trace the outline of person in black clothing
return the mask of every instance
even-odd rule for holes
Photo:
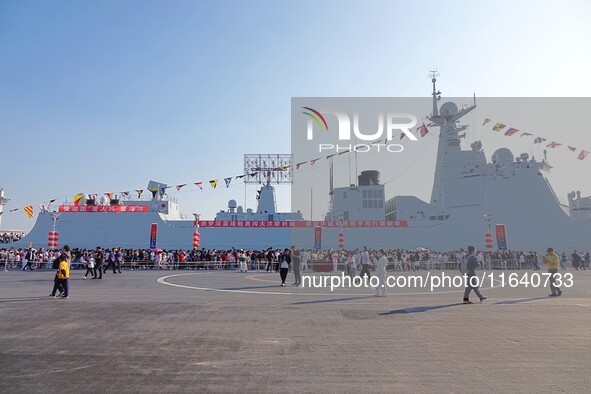
[[[100,247],[97,247],[95,257],[94,277],[91,279],[102,279],[103,270],[104,254],[104,253]]]
[[[266,270],[266,272],[272,271],[273,269],[273,261],[274,257],[272,248],[269,248],[267,251],[266,256],[265,256],[267,261]]]
[[[280,270],[280,276],[282,281],[281,286],[285,286],[285,283],[289,269],[291,265],[291,259],[290,250],[286,248],[283,254],[281,259]]]
[[[468,251],[469,255],[467,259],[467,263],[466,267],[467,273],[467,279],[468,283],[464,293],[463,302],[465,304],[473,304],[469,299],[470,292],[473,291],[479,298],[482,303],[486,298],[480,292],[477,286],[472,286],[472,277],[476,276],[475,270],[477,269],[479,265],[477,260],[475,256],[475,246],[469,246]]]
[[[29,248],[26,253],[25,255],[26,265],[21,269],[26,272],[27,266],[31,272],[33,269],[32,264],[35,257],[35,256],[34,252],[32,248]]]
[[[581,261],[580,255],[578,254],[576,250],[571,254],[572,262],[572,267],[576,269],[577,270],[579,270],[580,265]]]

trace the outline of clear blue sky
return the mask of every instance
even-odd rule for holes
[[[242,174],[243,153],[288,153],[290,149],[290,100],[292,96],[424,96],[429,94],[428,70],[437,66],[447,96],[466,96],[476,91],[479,96],[589,96],[591,70],[591,4],[587,1],[446,1],[82,1],[0,1],[0,132],[2,143],[0,184],[12,200],[5,210],[45,202],[51,198],[71,196],[79,192],[98,193],[144,188],[150,178],[174,185]],[[170,192],[181,200],[183,213],[200,212],[209,219],[232,197],[244,202],[245,188],[237,184],[225,190]],[[2,227],[29,229],[34,223],[22,213],[3,216]],[[571,143],[591,148],[587,127],[570,136]],[[278,189],[280,209],[289,210],[289,189]],[[572,162],[573,171],[589,170],[589,164]],[[254,203],[254,189],[248,190],[248,206]]]

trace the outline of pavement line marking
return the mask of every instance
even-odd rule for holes
[[[246,294],[277,295],[288,295],[311,296],[344,297],[342,296],[363,296],[372,295],[374,294],[362,293],[311,293],[278,292],[266,291],[238,290],[234,289],[219,289],[204,287],[182,285],[173,283],[166,281],[169,278],[190,275],[206,275],[203,273],[183,273],[164,276],[156,279],[157,283],[170,286],[187,289],[207,291]],[[463,293],[463,288],[458,290],[425,292],[403,293],[390,293],[389,295],[407,296],[424,295],[434,295],[458,293]],[[481,288],[484,290],[500,287],[500,281],[496,281],[499,285],[486,288]]]

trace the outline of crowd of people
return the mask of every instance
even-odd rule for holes
[[[0,235],[0,243],[2,244],[6,244],[14,242],[19,240],[25,236],[25,234],[23,233],[6,232],[1,234]]]
[[[438,268],[437,264],[448,264],[446,268],[456,267],[469,277],[476,276],[475,269],[491,269],[494,260],[502,263],[492,268],[507,269],[510,262],[516,262],[515,268],[541,269],[536,252],[503,251],[499,252],[478,252],[473,246],[453,252],[435,252],[421,248],[417,250],[391,249],[370,250],[366,247],[352,251],[338,250],[300,250],[294,246],[285,249],[247,250],[241,249],[219,250],[195,249],[191,250],[133,249],[112,248],[72,249],[65,245],[61,250],[29,249],[0,249],[0,262],[4,263],[5,271],[10,265],[19,266],[23,270],[39,268],[52,268],[57,270],[51,297],[69,298],[70,268],[87,268],[83,278],[102,279],[107,270],[112,269],[113,274],[121,274],[125,263],[134,268],[133,262],[143,262],[142,268],[161,269],[180,269],[187,268],[208,270],[233,270],[244,272],[255,269],[280,273],[281,286],[286,286],[287,275],[291,268],[295,281],[292,286],[302,286],[301,272],[311,268],[309,264],[321,264],[326,272],[343,270],[351,280],[366,276],[371,279],[370,266],[378,280],[375,296],[385,297],[387,292],[385,284],[388,267],[402,271]],[[560,254],[548,247],[546,255],[541,257],[541,265],[545,266],[551,274],[550,285],[552,296],[562,296],[562,290],[554,281],[560,267],[566,268],[568,260],[577,271],[590,269],[590,252],[572,251],[569,260],[566,253]],[[486,298],[475,285],[469,284],[465,290],[463,303],[472,303],[469,297],[472,290],[482,303]]]
[[[280,271],[280,264],[286,251],[282,249],[250,250],[233,248],[226,250],[201,249],[181,250],[103,248],[98,247],[94,249],[71,249],[71,268],[92,268],[92,277],[101,277],[95,269],[95,264],[102,264],[103,273],[108,268],[117,273],[125,266],[131,268],[176,269],[235,270],[244,272],[250,270]],[[383,251],[388,269],[398,271],[415,271],[423,269],[448,268],[465,259],[468,253],[462,249],[456,251],[438,252],[420,248],[419,250],[392,249]],[[487,269],[539,269],[543,266],[542,257],[535,252],[513,251],[477,251],[475,256],[480,268]],[[23,249],[0,249],[0,263],[6,268],[19,266],[23,269],[46,268],[58,256],[60,252],[47,249]],[[312,262],[321,262],[333,264],[332,271],[343,270],[348,272],[352,264],[358,265],[361,258],[362,248],[351,251],[343,250],[303,250],[299,250],[302,270],[310,270]],[[561,252],[561,268],[565,270],[569,263],[574,269],[589,270],[590,262],[589,252],[575,251],[569,253]],[[369,263],[373,266],[380,260],[379,251],[368,249]]]
[[[296,287],[302,284],[301,271],[308,258],[326,263],[331,258],[334,272],[338,270],[339,259],[344,259],[344,269],[351,280],[360,277],[371,277],[370,266],[375,267],[374,274],[378,280],[375,296],[385,297],[387,292],[386,285],[386,273],[389,261],[402,264],[407,259],[414,262],[432,259],[446,259],[456,261],[461,272],[470,278],[476,275],[475,271],[479,268],[486,268],[486,260],[494,258],[516,259],[525,258],[525,253],[508,252],[504,254],[494,252],[478,253],[473,245],[458,251],[441,254],[431,252],[427,250],[414,251],[396,250],[370,250],[366,247],[353,252],[300,250],[294,246],[281,250],[271,248],[259,251],[250,251],[233,249],[224,251],[193,250],[187,255],[192,259],[204,262],[203,269],[212,262],[210,269],[235,269],[245,273],[254,261],[264,261],[266,270],[280,272],[281,286],[285,286],[289,270],[292,269]],[[50,267],[57,269],[51,296],[57,298],[56,291],[60,292],[59,297],[68,298],[70,270],[74,260],[86,267],[85,280],[90,273],[92,279],[102,279],[103,274],[111,267],[114,274],[122,273],[122,266],[125,259],[150,259],[153,269],[166,269],[166,259],[179,263],[187,258],[183,250],[167,252],[161,249],[147,250],[124,250],[117,248],[104,250],[99,246],[95,250],[77,249],[71,251],[67,245],[59,251],[40,252],[42,257],[52,258]],[[552,292],[551,296],[561,296],[562,291],[555,281],[562,259],[552,248],[547,248],[547,254],[541,259],[551,275],[550,286]],[[582,253],[575,251],[571,254],[574,269],[589,269],[589,252]],[[470,304],[469,295],[473,291],[481,302],[487,298],[480,293],[478,286],[470,282],[465,289],[463,303]],[[27,269],[35,254],[31,247],[24,254],[23,270]],[[414,266],[409,264],[408,269],[413,270]],[[536,258],[535,254],[528,254],[532,258]],[[404,271],[404,265],[399,266]]]

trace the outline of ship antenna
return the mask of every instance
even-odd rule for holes
[[[437,102],[440,98],[441,92],[436,89],[436,78],[440,75],[436,69],[435,70],[431,70],[429,76],[431,79],[433,86],[433,90],[432,94],[433,98],[433,111],[432,116],[434,117],[438,116],[438,113]]]

